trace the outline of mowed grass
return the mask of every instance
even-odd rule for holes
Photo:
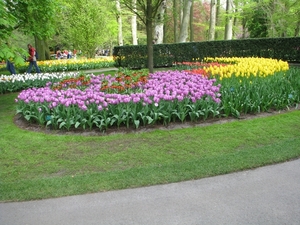
[[[300,110],[294,110],[265,117],[248,120],[237,120],[232,122],[171,130],[157,130],[146,132],[92,136],[81,135],[53,134],[23,130],[14,124],[15,106],[14,100],[18,93],[0,95],[0,201],[21,201],[65,196],[145,186],[190,180],[254,168],[297,158],[300,156]]]

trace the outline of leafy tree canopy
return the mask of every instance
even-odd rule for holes
[[[9,60],[13,61],[16,63],[20,64],[24,63],[22,57],[17,53],[21,50],[11,45],[10,44],[10,40],[12,37],[14,27],[17,23],[17,19],[14,15],[10,13],[5,2],[4,1],[0,1],[0,15],[1,13],[0,22],[0,61],[4,61]]]
[[[20,64],[24,62],[23,58],[28,52],[24,49],[19,48],[14,45],[14,38],[13,31],[17,30],[25,34],[42,40],[50,37],[54,34],[55,30],[55,12],[58,6],[58,0],[42,0],[44,1],[36,0],[4,0],[0,2],[0,12],[1,16],[0,23],[0,43],[1,47],[0,54],[0,60],[4,60],[11,59],[16,63],[20,63]]]

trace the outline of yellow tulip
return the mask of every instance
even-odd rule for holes
[[[228,58],[221,57],[219,58],[206,58],[205,61],[208,62],[230,63],[231,65],[226,66],[217,68],[216,66],[210,67],[207,71],[214,75],[220,73],[218,74],[224,73],[229,73],[230,75],[235,74],[235,76],[244,76],[248,77],[252,75],[255,76],[269,76],[274,74],[280,71],[288,71],[289,67],[288,63],[281,60],[253,57],[241,58],[236,57]]]

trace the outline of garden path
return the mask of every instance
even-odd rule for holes
[[[114,225],[126,224],[131,225],[153,225],[158,224],[171,225],[180,224],[184,225],[197,224],[218,224],[223,225],[228,224],[232,225],[249,224],[280,225],[285,224],[298,225],[300,220],[300,169],[300,158],[293,161],[235,173],[196,180],[155,186],[98,193],[35,201],[23,202],[0,203],[0,224],[12,225],[22,225],[26,224],[37,225],[61,225],[91,225],[95,224]]]

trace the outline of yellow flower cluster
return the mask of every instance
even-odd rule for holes
[[[206,58],[205,61],[208,62],[215,62],[227,64],[223,66],[213,65],[204,68],[204,70],[214,76],[219,76],[221,80],[223,78],[228,78],[232,76],[239,76],[243,77],[256,76],[266,77],[267,76],[274,75],[274,73],[282,71],[288,71],[289,67],[288,63],[283,61],[279,60],[264,58],[253,58],[255,57],[243,58],[234,57],[230,58]]]
[[[72,59],[66,59],[54,60],[38,61],[38,65],[41,66],[48,66],[48,67],[60,65],[72,65],[76,64],[76,65],[80,64],[95,63],[103,62],[108,61],[106,62],[111,62],[113,61],[113,57],[102,57],[98,58],[94,58],[86,59],[88,58]]]

